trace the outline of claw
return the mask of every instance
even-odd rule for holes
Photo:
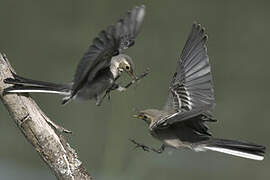
[[[124,87],[119,86],[117,89],[119,92],[125,92],[126,90],[126,88]]]
[[[135,148],[133,149],[142,148],[143,151],[145,151],[149,152],[150,150],[150,148],[145,145],[142,144],[135,141],[136,140],[131,139],[129,140],[137,146],[133,147]]]
[[[152,147],[149,147],[143,144],[139,143],[132,139],[128,139],[137,146],[133,147],[135,148],[133,149],[142,148],[142,150],[148,152],[152,151],[157,153],[160,154],[165,150],[165,146],[163,143],[159,149],[156,149]]]
[[[148,147],[144,145],[139,146],[145,151],[149,152],[150,151]]]

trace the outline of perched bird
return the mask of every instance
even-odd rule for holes
[[[137,80],[134,71],[134,64],[132,60],[128,55],[122,54],[122,51],[134,45],[136,36],[138,35],[145,13],[145,8],[144,5],[132,8],[132,10],[128,11],[126,15],[113,25],[109,26],[106,30],[102,30],[99,34],[93,41],[87,51],[83,56],[79,63],[72,83],[66,84],[60,84],[38,81],[25,78],[19,76],[14,73],[14,79],[12,78],[4,79],[5,83],[13,84],[14,85],[6,89],[5,88],[5,93],[19,93],[30,92],[53,93],[64,95],[62,103],[64,104],[73,99],[88,100],[95,99],[98,106],[101,102],[101,94],[105,92],[116,89],[120,91],[124,91],[126,87],[122,87],[115,82],[120,76],[122,72],[125,72],[133,78],[133,80]]]
[[[194,23],[185,45],[183,49],[174,75],[169,88],[169,96],[166,104],[163,110],[151,109],[141,111],[134,117],[144,120],[149,127],[151,135],[159,140],[164,144],[158,149],[146,146],[133,140],[130,140],[137,145],[135,147],[140,147],[147,151],[151,150],[159,153],[163,152],[166,147],[172,147],[177,149],[184,148],[188,148],[197,151],[205,151],[210,150],[246,158],[257,160],[263,160],[265,151],[265,147],[260,145],[239,141],[214,138],[211,135],[206,124],[208,122],[215,122],[211,114],[214,107],[214,94],[212,84],[212,79],[210,66],[206,48],[207,36],[204,29],[200,24]]]

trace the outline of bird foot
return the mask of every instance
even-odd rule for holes
[[[143,144],[139,143],[132,139],[129,140],[137,146],[133,147],[135,148],[133,149],[142,148],[143,151],[145,151],[149,152],[150,150],[151,149],[147,146]]]
[[[124,87],[119,86],[117,89],[119,92],[125,92],[127,89]]]
[[[132,139],[129,140],[136,145],[134,149],[141,148],[142,148],[142,150],[149,152],[151,152],[149,151],[155,152],[159,154],[163,152],[165,150],[165,146],[163,143],[159,149],[156,149],[152,147],[149,147],[143,144],[139,143]]]

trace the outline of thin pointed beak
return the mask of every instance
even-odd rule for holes
[[[137,118],[139,118],[139,115],[132,115],[132,117]]]
[[[142,117],[139,113],[139,115],[133,115],[134,118],[142,119]]]
[[[127,72],[130,77],[134,80],[137,80],[137,76],[135,74],[133,70],[131,71],[129,71]]]
[[[139,110],[137,108],[133,108],[134,113],[135,113],[137,114],[131,116],[134,118],[139,118],[139,114],[140,114]]]

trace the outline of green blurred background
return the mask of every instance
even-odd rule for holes
[[[270,106],[269,95],[270,90],[269,79],[270,75],[269,42],[270,22],[269,1],[175,1],[95,0],[60,0],[56,1],[28,0],[0,0],[0,51],[5,52],[18,74],[35,79],[57,82],[68,82],[72,79],[77,64],[82,55],[87,49],[92,40],[99,31],[115,21],[134,5],[145,4],[147,12],[141,33],[137,39],[136,45],[126,52],[135,60],[137,73],[141,72],[147,67],[151,67],[151,74],[136,87],[122,94],[114,92],[110,103],[106,100],[101,107],[97,107],[93,101],[83,102],[72,102],[64,107],[60,105],[61,98],[55,95],[33,94],[34,98],[47,115],[57,123],[73,131],[72,135],[67,137],[72,146],[78,151],[80,158],[95,179],[112,180],[147,180],[151,179],[160,180],[166,179],[171,180],[181,179],[190,180],[195,178],[212,180],[235,179],[270,179],[270,162],[268,152],[264,161],[259,162],[229,156],[212,152],[203,153],[195,153],[187,150],[177,151],[170,149],[161,155],[144,152],[140,150],[133,150],[134,145],[129,142],[127,138],[134,138],[138,141],[158,147],[160,143],[151,138],[144,123],[131,117],[133,113],[133,108],[142,109],[152,107],[158,108],[163,107],[167,97],[168,84],[176,67],[177,61],[193,22],[196,20],[205,26],[209,35],[208,52],[212,66],[214,82],[216,102],[215,116],[220,122],[210,125],[214,134],[219,137],[247,140],[269,147]],[[10,180],[17,179],[55,179],[48,168],[25,139],[10,118],[5,108],[1,104],[0,109],[0,179]]]

